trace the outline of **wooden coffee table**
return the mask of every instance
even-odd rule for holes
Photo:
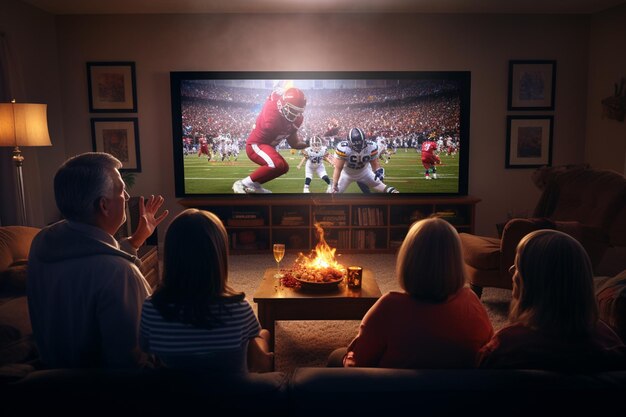
[[[276,269],[270,268],[265,271],[264,277],[254,295],[253,300],[258,306],[258,316],[261,326],[271,332],[270,349],[274,351],[275,329],[275,321],[280,320],[361,320],[370,307],[380,298],[381,292],[370,270],[364,269],[361,289],[349,289],[345,283],[340,283],[337,289],[326,291],[309,291],[281,286],[276,275]]]

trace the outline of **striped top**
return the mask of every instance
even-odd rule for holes
[[[226,304],[221,310],[218,305],[211,305],[211,313],[223,323],[212,329],[199,328],[176,321],[165,321],[149,297],[144,301],[141,318],[139,339],[142,350],[160,357],[194,355],[202,355],[242,349],[250,339],[260,335],[260,325],[248,301],[244,300],[240,302]]]

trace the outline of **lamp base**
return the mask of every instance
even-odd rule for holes
[[[20,222],[21,225],[26,226],[27,224],[27,219],[25,203],[25,198],[23,177],[22,168],[24,159],[18,146],[17,145],[13,151],[13,156],[12,158],[15,164],[17,172],[16,180],[17,182],[18,202],[19,206]]]

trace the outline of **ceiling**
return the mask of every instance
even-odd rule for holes
[[[626,0],[21,0],[54,15],[89,14],[139,14],[182,13],[339,13],[343,12],[374,13],[394,13],[402,12],[425,13],[499,13],[530,14],[592,14],[626,3]]]

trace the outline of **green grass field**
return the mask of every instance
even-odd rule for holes
[[[400,193],[457,193],[458,170],[459,154],[451,157],[444,154],[440,156],[442,164],[437,167],[438,180],[426,180],[424,176],[424,170],[418,153],[413,150],[406,152],[402,149],[392,156],[388,164],[381,161],[381,166],[385,167],[385,183],[398,189]],[[215,193],[228,194],[233,193],[231,186],[234,182],[247,176],[259,166],[250,161],[243,150],[237,161],[224,161],[214,160],[208,161],[205,155],[198,157],[196,153],[184,157],[185,185],[185,193],[190,194],[208,194]],[[292,155],[288,149],[280,152],[290,165],[290,169],[288,173],[263,185],[274,193],[301,193],[304,185],[304,166],[299,170],[297,166],[301,159],[301,154]],[[323,180],[315,177],[311,182],[311,193],[324,193],[327,186]],[[351,193],[361,193],[360,189],[352,183],[346,192]],[[325,162],[328,176],[332,179],[332,167]]]

